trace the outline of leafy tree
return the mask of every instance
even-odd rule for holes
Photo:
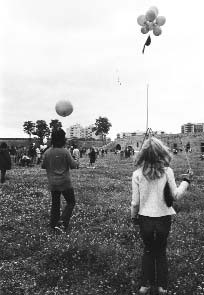
[[[105,140],[106,142],[106,136],[108,133],[110,129],[110,127],[113,125],[109,122],[108,118],[99,116],[99,117],[97,120],[96,118],[95,127],[92,128],[92,131],[95,131],[96,136],[97,135],[101,135],[102,137],[103,142]]]
[[[25,121],[23,125],[23,129],[25,133],[29,134],[30,139],[31,141],[31,135],[34,133],[35,129],[35,123],[34,123],[31,121]]]
[[[50,124],[49,124],[51,131],[56,130],[62,127],[62,126],[61,122],[57,119],[53,119],[55,120],[51,120]]]
[[[43,138],[50,135],[50,130],[46,122],[47,121],[41,120],[37,120],[36,123],[35,128],[36,126],[35,132],[34,134],[38,136],[42,144],[43,141]]]

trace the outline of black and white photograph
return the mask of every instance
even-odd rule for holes
[[[172,295],[204,295],[204,106],[203,97],[204,93],[203,72],[204,67],[203,16],[203,1],[146,0],[0,0],[0,227],[0,295]]]

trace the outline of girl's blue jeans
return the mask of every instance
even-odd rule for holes
[[[167,288],[168,272],[167,258],[166,254],[167,240],[171,226],[171,217],[170,215],[159,217],[151,217],[139,215],[139,220],[140,234],[144,244],[144,251],[142,259],[142,286],[155,285],[159,287]]]

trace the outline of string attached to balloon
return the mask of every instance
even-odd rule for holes
[[[157,7],[153,6],[149,8],[145,15],[142,15],[138,16],[137,21],[138,23],[141,27],[141,32],[142,34],[146,34],[151,31],[153,31],[154,36],[158,36],[162,34],[162,31],[161,26],[165,25],[166,19],[164,16],[158,16],[158,14],[159,12]],[[150,35],[149,35],[145,43],[143,48],[142,52],[143,54],[145,50],[145,46],[149,46],[151,43],[151,39]]]

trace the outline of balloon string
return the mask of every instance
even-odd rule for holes
[[[185,155],[187,162],[189,170],[192,170],[191,167],[189,159],[185,148],[182,142],[181,137],[180,140],[182,147],[184,150]]]

